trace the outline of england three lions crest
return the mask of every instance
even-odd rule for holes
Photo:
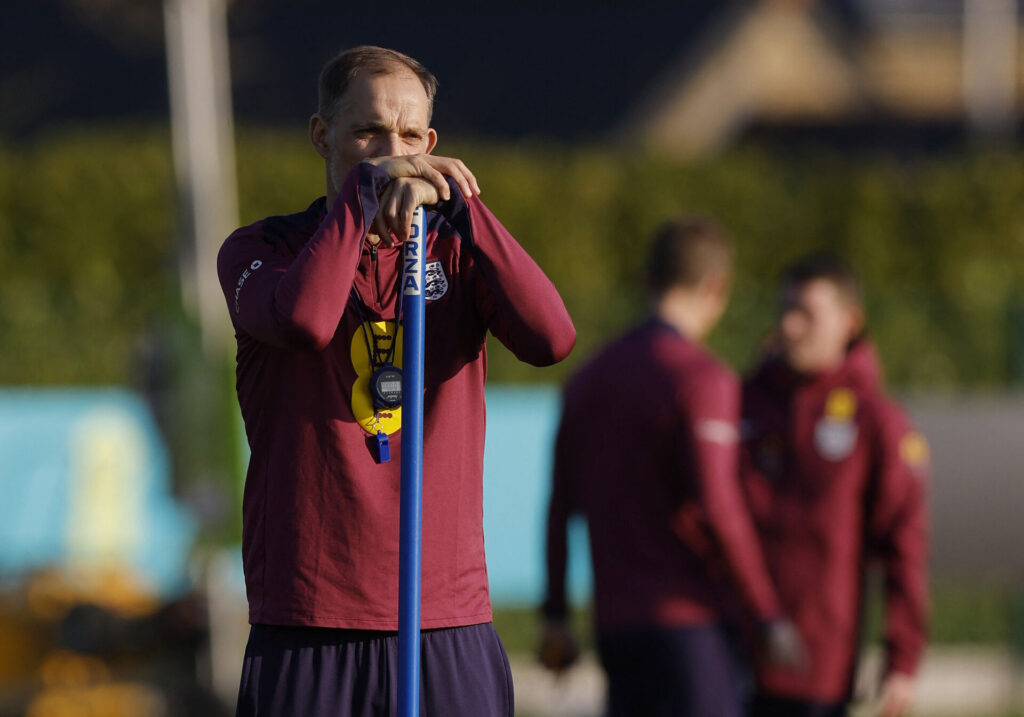
[[[440,261],[434,260],[426,263],[424,268],[425,276],[425,287],[424,296],[427,301],[434,301],[439,299],[445,295],[448,289],[449,284]]]

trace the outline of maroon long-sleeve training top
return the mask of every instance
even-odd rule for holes
[[[796,376],[775,358],[764,363],[744,385],[742,479],[770,570],[786,614],[794,620],[809,650],[810,669],[803,673],[760,667],[758,678],[761,689],[774,695],[833,702],[848,698],[856,664],[865,571],[870,562],[877,559],[884,569],[888,669],[913,675],[925,644],[927,616],[927,529],[926,490],[929,474],[927,443],[913,429],[902,410],[883,394],[876,351],[863,339],[852,347],[844,364],[834,372],[809,378]]]
[[[401,264],[400,248],[371,247],[365,238],[388,175],[365,162],[352,169],[332,207],[321,198],[303,212],[265,219],[233,232],[219,252],[218,270],[237,338],[237,390],[251,453],[243,500],[243,562],[252,623],[397,630],[398,602],[400,409],[375,415],[369,396],[370,351],[382,359],[396,340],[395,362],[401,366],[401,335],[394,322]],[[465,198],[451,180],[452,198],[427,213],[422,579],[422,627],[433,628],[474,624],[491,620],[482,525],[482,470],[485,424],[486,331],[490,331],[520,359],[535,365],[551,364],[567,356],[576,339],[572,322],[553,284],[477,197]],[[391,462],[378,463],[377,431],[390,435]],[[365,306],[360,309],[352,296],[353,285]]]
[[[652,320],[614,341],[583,367],[567,385],[556,445],[547,539],[548,592],[543,611],[550,617],[565,616],[566,524],[571,513],[580,512],[587,520],[594,574],[595,623],[599,632],[649,627],[672,627],[710,623],[718,619],[724,594],[737,590],[755,617],[765,620],[780,616],[777,599],[768,577],[741,492],[737,475],[740,386],[737,378],[710,355],[665,323]]]

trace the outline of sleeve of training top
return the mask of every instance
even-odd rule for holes
[[[871,552],[883,564],[885,580],[885,637],[888,671],[911,675],[915,672],[927,639],[928,607],[927,565],[928,543],[927,489],[930,473],[929,449],[923,436],[914,430],[901,409],[888,404],[881,410],[875,471],[867,517]]]
[[[572,321],[555,287],[538,265],[476,196],[466,198],[449,177],[452,199],[438,204],[437,208],[446,218],[472,252],[477,308],[485,326],[519,359],[536,366],[555,364],[567,356],[575,344],[576,334]]]
[[[390,178],[387,174],[371,164],[360,163],[350,171],[334,203],[314,234],[291,262],[263,238],[263,221],[240,229],[227,238],[218,255],[218,273],[232,317],[237,327],[259,341],[281,347],[324,349],[332,339],[348,300],[368,228],[378,209],[378,195]]]
[[[740,384],[733,375],[723,370],[709,371],[689,382],[680,397],[684,427],[689,434],[699,499],[708,526],[744,602],[758,619],[767,621],[781,616],[780,604],[767,570],[748,509],[743,498],[738,476],[739,446]]]
[[[568,521],[574,509],[569,447],[571,425],[565,416],[565,405],[555,443],[551,493],[547,519],[546,552],[547,593],[541,609],[544,616],[550,619],[564,619],[568,612],[566,592],[566,580],[568,557]]]

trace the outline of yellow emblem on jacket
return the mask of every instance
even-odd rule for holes
[[[850,456],[856,445],[859,433],[857,424],[854,420],[857,408],[857,398],[850,388],[841,387],[832,390],[826,398],[823,416],[816,422],[814,430],[814,444],[820,456],[826,460],[834,462],[843,460]]]
[[[402,330],[399,325],[395,336],[395,321],[367,321],[353,332],[350,349],[350,357],[357,376],[351,390],[351,407],[353,415],[364,431],[371,435],[376,435],[378,429],[389,435],[395,433],[401,426],[401,407],[391,409],[375,410],[370,387],[370,380],[374,371],[367,349],[367,338],[363,332],[364,326],[369,332],[371,350],[375,352],[375,360],[379,366],[391,352],[392,341],[396,342],[392,363],[395,367],[400,369],[402,365]]]
[[[900,456],[904,463],[913,468],[920,468],[928,464],[930,460],[930,450],[927,441],[921,433],[915,431],[911,431],[902,438],[899,445]]]
[[[831,420],[842,421],[847,421],[852,420],[856,412],[857,406],[857,400],[856,396],[852,390],[848,388],[843,387],[832,390],[827,397],[825,407],[825,417]]]

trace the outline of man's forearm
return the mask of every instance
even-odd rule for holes
[[[572,321],[556,288],[543,271],[478,198],[466,199],[454,189],[451,201],[442,203],[439,208],[471,251],[477,273],[477,300],[488,329],[521,360],[537,366],[549,365],[565,358],[575,344],[576,334]]]
[[[377,210],[377,194],[388,179],[381,171],[367,164],[360,164],[350,172],[343,189],[311,238],[291,261],[251,228],[236,232],[225,244],[218,259],[219,271],[233,317],[242,329],[258,340],[275,345],[322,350],[332,339],[347,303],[369,224]],[[256,231],[268,233],[267,220]]]

